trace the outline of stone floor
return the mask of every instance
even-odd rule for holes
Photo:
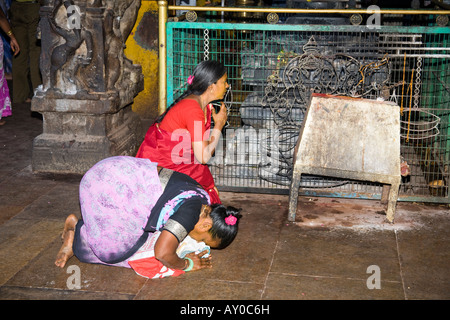
[[[288,196],[242,193],[222,193],[223,203],[243,208],[243,217],[237,238],[227,249],[213,251],[214,269],[189,273],[173,278],[150,280],[139,276],[131,269],[80,263],[75,256],[68,261],[66,268],[60,269],[54,266],[55,256],[61,244],[60,237],[65,217],[72,212],[79,214],[78,191],[79,176],[33,174],[31,167],[31,150],[33,138],[42,132],[42,121],[39,115],[30,113],[30,104],[14,105],[13,114],[0,129],[0,253],[0,299],[43,299],[90,300],[94,299],[229,300],[273,300],[340,299],[358,300],[375,299],[401,300],[416,299],[424,300],[435,299],[445,300],[450,298],[450,225],[448,205],[430,205],[402,202],[398,204],[395,224],[386,223],[383,208],[379,201],[300,197],[296,223],[287,222]],[[79,267],[81,289],[70,289],[74,265]]]

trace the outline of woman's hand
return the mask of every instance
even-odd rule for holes
[[[222,129],[225,125],[227,121],[227,110],[225,104],[222,102],[219,112],[217,113],[212,105],[207,105],[207,108],[211,108],[211,111],[214,122],[214,127],[211,131],[209,140],[197,141],[193,141],[192,144],[194,155],[197,161],[202,164],[207,164],[211,158],[214,152],[220,138]]]
[[[163,230],[157,241],[156,241],[154,250],[155,254],[155,258],[165,265],[166,267],[174,269],[182,270],[187,267],[186,263],[186,259],[179,258],[176,252],[179,244],[177,238],[173,234],[166,230]],[[212,267],[211,260],[211,255],[206,258],[200,258],[204,255],[208,253],[208,250],[204,250],[198,254],[192,253],[187,254],[186,257],[191,259],[193,261],[194,265],[192,270],[198,270]]]
[[[14,54],[15,57],[18,53],[19,53],[20,49],[19,45],[15,37],[13,35],[10,40],[10,46]]]
[[[189,258],[193,261],[194,265],[192,271],[207,268],[212,268],[211,255],[205,258],[200,258],[204,255],[208,253],[208,250],[205,250],[197,254],[193,253],[195,252],[189,253],[184,257]]]
[[[214,108],[215,107],[210,106],[212,114],[212,117],[214,121],[215,126],[220,127],[220,129],[224,127],[227,121],[227,109],[223,101],[221,104],[221,106],[219,111],[217,114],[216,112]]]

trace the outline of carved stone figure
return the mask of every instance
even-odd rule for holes
[[[138,10],[140,6],[140,1],[132,0],[115,1],[113,0],[106,0],[105,21],[105,45],[106,61],[107,89],[111,90],[123,74],[123,69],[131,69],[131,63],[123,54],[124,45],[135,23]]]
[[[135,23],[141,0],[45,0],[40,11],[41,19],[40,23],[42,51],[40,65],[43,83],[36,91],[32,103],[32,110],[43,114],[43,134],[35,138],[33,146],[33,170],[39,172],[54,172],[83,173],[94,164],[104,158],[115,155],[134,155],[143,138],[143,133],[139,117],[131,109],[134,98],[143,88],[143,78],[141,66],[133,64],[124,54],[125,43]]]
[[[63,38],[64,42],[53,49],[51,56],[50,83],[52,88],[57,89],[62,89],[61,84],[66,80],[74,84],[76,91],[82,90],[81,81],[78,81],[76,72],[81,65],[88,65],[92,59],[92,39],[91,32],[84,27],[80,28],[73,27],[68,30],[58,25],[55,20],[54,15],[63,4],[66,10],[74,5],[73,1],[67,1],[56,0],[53,7],[52,15],[49,20],[52,30]],[[86,48],[86,56],[74,55],[84,41]],[[57,82],[57,72],[61,70],[61,80]],[[62,67],[68,63],[68,69],[63,71]],[[67,20],[71,15],[67,11]],[[72,15],[77,15],[75,11]]]

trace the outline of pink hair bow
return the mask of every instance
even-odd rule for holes
[[[227,225],[231,225],[231,226],[236,224],[237,220],[238,219],[234,216],[231,215],[229,216],[226,218],[225,217],[225,222]]]
[[[194,77],[193,75],[190,75],[187,80],[187,83],[190,85],[193,83]]]

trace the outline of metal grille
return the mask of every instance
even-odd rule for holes
[[[396,101],[401,108],[401,156],[408,173],[403,177],[399,200],[416,201],[449,202],[450,116],[450,68],[449,29],[436,27],[411,27],[383,26],[376,30],[361,26],[282,25],[169,22],[167,26],[168,61],[167,72],[168,105],[185,89],[186,81],[196,64],[206,58],[222,61],[227,67],[231,91],[226,98],[229,125],[223,132],[223,138],[210,167],[219,190],[288,193],[292,164],[292,156],[307,105],[312,92]],[[378,199],[381,195],[381,184],[314,176],[304,176],[302,180],[301,194]]]

